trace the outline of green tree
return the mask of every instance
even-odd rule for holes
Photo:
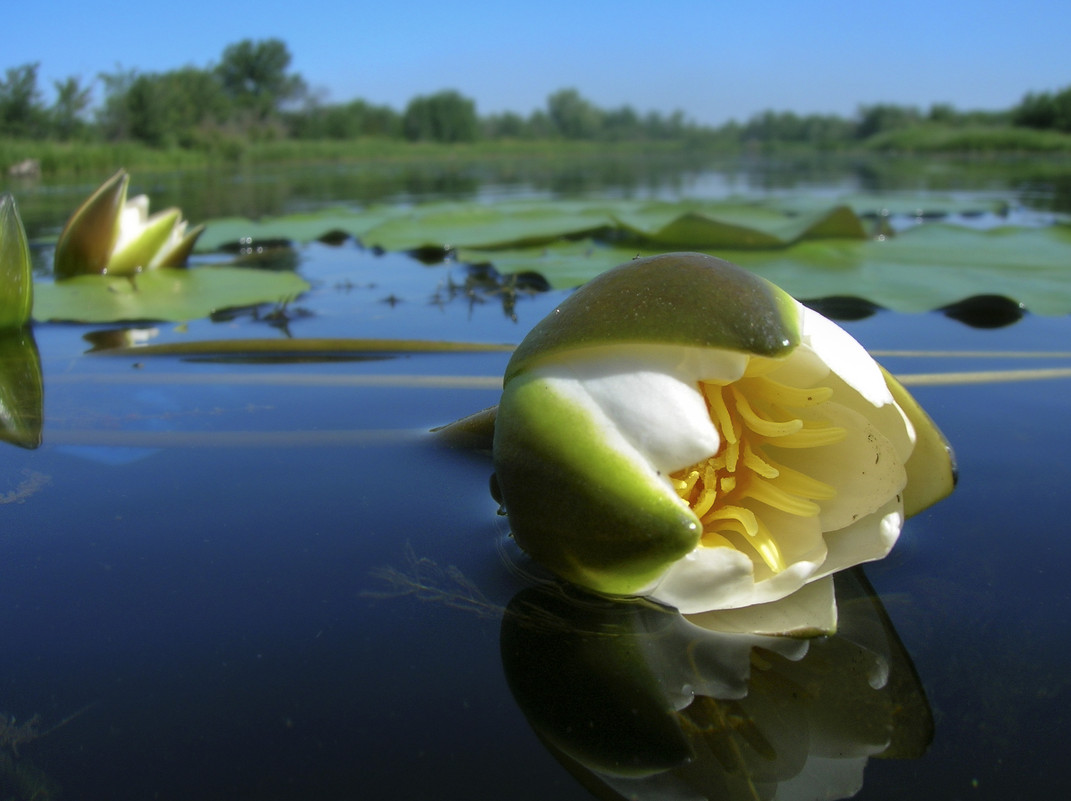
[[[521,115],[511,111],[485,117],[483,126],[484,134],[487,138],[496,139],[506,138],[511,139],[521,139],[529,136],[530,132],[529,126]]]
[[[856,136],[860,139],[865,139],[876,134],[907,127],[918,123],[922,117],[915,107],[908,107],[891,104],[875,104],[860,107],[856,129]]]
[[[582,97],[575,88],[566,88],[558,91],[547,98],[547,113],[558,134],[567,139],[593,139],[600,133],[602,128],[602,112],[591,103]]]
[[[117,66],[115,73],[98,73],[98,78],[103,86],[104,92],[103,102],[96,112],[96,122],[100,133],[107,139],[113,141],[125,140],[130,137],[131,120],[127,102],[127,92],[139,75],[135,69],[125,70]]]
[[[396,137],[400,135],[401,125],[400,114],[388,106],[376,106],[361,99],[357,99],[345,104],[308,104],[303,110],[287,113],[286,119],[291,135],[300,139],[326,139],[347,140],[363,136]]]
[[[265,120],[278,112],[284,103],[297,99],[306,91],[306,84],[299,74],[287,72],[291,62],[291,55],[284,41],[274,38],[260,41],[244,40],[226,47],[216,71],[224,91],[238,107],[252,114],[256,120]]]
[[[1071,86],[1055,92],[1028,93],[1017,106],[1012,109],[1011,118],[1014,125],[1034,128],[1056,130],[1071,134]]]
[[[464,97],[454,90],[445,90],[429,96],[419,96],[410,101],[405,110],[402,120],[402,129],[406,138],[412,141],[423,140],[432,140],[442,142],[458,142],[473,141],[478,138],[479,124],[474,101]]]
[[[107,92],[102,119],[106,134],[111,138],[120,139],[133,138],[158,147],[176,145],[188,146],[197,142],[199,129],[224,123],[230,112],[229,102],[213,72],[190,67],[168,72],[139,74],[134,72],[103,76]]]
[[[21,138],[33,137],[42,135],[45,125],[45,111],[41,105],[37,79],[40,63],[29,63],[20,66],[6,69],[6,78],[0,81],[0,135]]]
[[[87,128],[85,114],[90,104],[92,96],[92,88],[82,86],[80,77],[72,76],[63,81],[53,81],[57,96],[50,110],[52,128],[56,136],[63,140],[68,140],[84,134]]]
[[[640,117],[631,106],[626,105],[616,109],[614,109],[601,113],[600,133],[603,138],[616,141],[636,140],[642,138],[644,133]]]

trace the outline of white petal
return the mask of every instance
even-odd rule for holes
[[[837,630],[837,609],[832,576],[806,584],[797,591],[779,600],[737,609],[719,610],[687,616],[688,621],[704,628],[726,632],[778,635],[812,636],[818,633],[831,634]]]
[[[751,559],[741,551],[726,547],[711,548],[700,546],[670,566],[657,583],[642,594],[673,607],[686,614],[718,609],[735,608],[751,603],[754,593],[754,569]]]
[[[777,448],[774,440],[768,444],[769,453],[775,461],[834,487],[837,495],[829,500],[818,501],[821,508],[820,520],[822,529],[828,531],[842,528],[878,509],[903,490],[907,480],[904,462],[880,425],[869,418],[838,403],[828,402],[816,407],[806,415],[848,430],[848,437],[834,444],[802,449]]]
[[[818,575],[828,575],[846,568],[882,558],[888,554],[898,539],[904,520],[902,495],[892,498],[873,513],[840,530],[827,532],[824,536],[829,551]]]
[[[532,373],[547,381],[552,388],[583,408],[604,427],[608,440],[619,436],[657,471],[664,475],[702,461],[716,452],[721,441],[698,386],[699,376],[731,381],[742,375],[747,360],[745,355],[694,348],[659,346],[583,348],[561,359],[537,366]]]
[[[788,568],[774,575],[759,558],[736,548],[699,546],[669,567],[656,584],[643,593],[656,600],[674,607],[686,615],[720,609],[737,609],[751,605],[773,602],[792,594],[818,575],[827,556],[827,548],[816,518],[803,518],[772,511],[763,518],[771,520],[771,527],[778,539],[786,541]]]
[[[121,210],[119,217],[119,234],[112,253],[119,253],[131,242],[139,236],[145,228],[148,216],[149,200],[146,195],[139,195],[128,200]]]
[[[801,348],[810,348],[838,376],[876,408],[894,402],[880,368],[864,347],[842,328],[816,312],[800,305]]]

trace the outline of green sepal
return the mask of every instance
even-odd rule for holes
[[[635,595],[659,577],[668,566],[695,548],[703,529],[696,515],[647,467],[610,446],[599,428],[584,410],[553,392],[541,378],[522,373],[505,387],[495,423],[494,450],[495,472],[515,540],[535,560],[567,580],[604,594]]]
[[[198,239],[205,230],[205,224],[200,224],[187,231],[179,243],[165,256],[156,263],[153,267],[162,268],[180,268],[185,267]]]
[[[795,303],[787,293],[753,273],[720,259],[700,253],[671,253],[630,261],[598,276],[580,288],[533,328],[510,360],[504,376],[507,382],[514,376],[564,351],[602,345],[653,344],[711,348],[771,357],[787,355],[800,343],[799,324]]]
[[[0,196],[0,331],[21,328],[30,320],[33,302],[33,285],[32,266],[26,234],[13,197],[7,192]]]
[[[916,440],[914,448],[906,463],[907,483],[903,492],[905,517],[910,517],[924,510],[950,494],[955,487],[957,480],[957,468],[954,453],[949,442],[934,422],[903,385],[886,370],[882,368],[886,383],[894,399],[908,418],[915,430]]]
[[[435,434],[438,440],[451,447],[469,450],[486,451],[490,452],[493,447],[493,440],[498,407],[492,406],[445,425],[434,428],[431,433]]]
[[[94,192],[74,213],[66,224],[57,241],[54,259],[54,271],[57,278],[62,278],[90,274],[103,274],[107,269],[116,243],[118,239],[120,214],[125,204],[129,177],[125,170],[120,170]]]
[[[156,255],[166,243],[174,227],[178,223],[181,213],[179,209],[171,208],[152,216],[146,221],[146,226],[137,237],[120,250],[112,255],[107,267],[107,273],[111,275],[128,275],[148,268]]]

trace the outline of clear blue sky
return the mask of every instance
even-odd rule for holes
[[[1071,2],[1060,0],[829,2],[822,0],[654,0],[541,0],[488,2],[436,0],[187,0],[183,2],[38,0],[5,4],[0,69],[40,61],[39,84],[51,96],[52,81],[78,74],[87,80],[120,67],[148,72],[215,64],[226,45],[245,39],[284,39],[293,55],[292,67],[330,103],[360,98],[402,109],[410,98],[450,87],[475,100],[480,114],[511,110],[527,114],[558,89],[572,86],[601,108],[629,104],[640,111],[680,109],[697,122],[717,125],[731,118],[742,121],[765,108],[851,115],[861,103],[890,102],[924,107],[945,101],[962,110],[1009,108],[1027,92],[1071,86]]]

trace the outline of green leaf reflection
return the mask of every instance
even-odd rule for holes
[[[0,332],[0,440],[23,448],[34,449],[41,445],[43,410],[43,384],[41,366],[37,348],[31,331],[25,328],[12,331]]]

